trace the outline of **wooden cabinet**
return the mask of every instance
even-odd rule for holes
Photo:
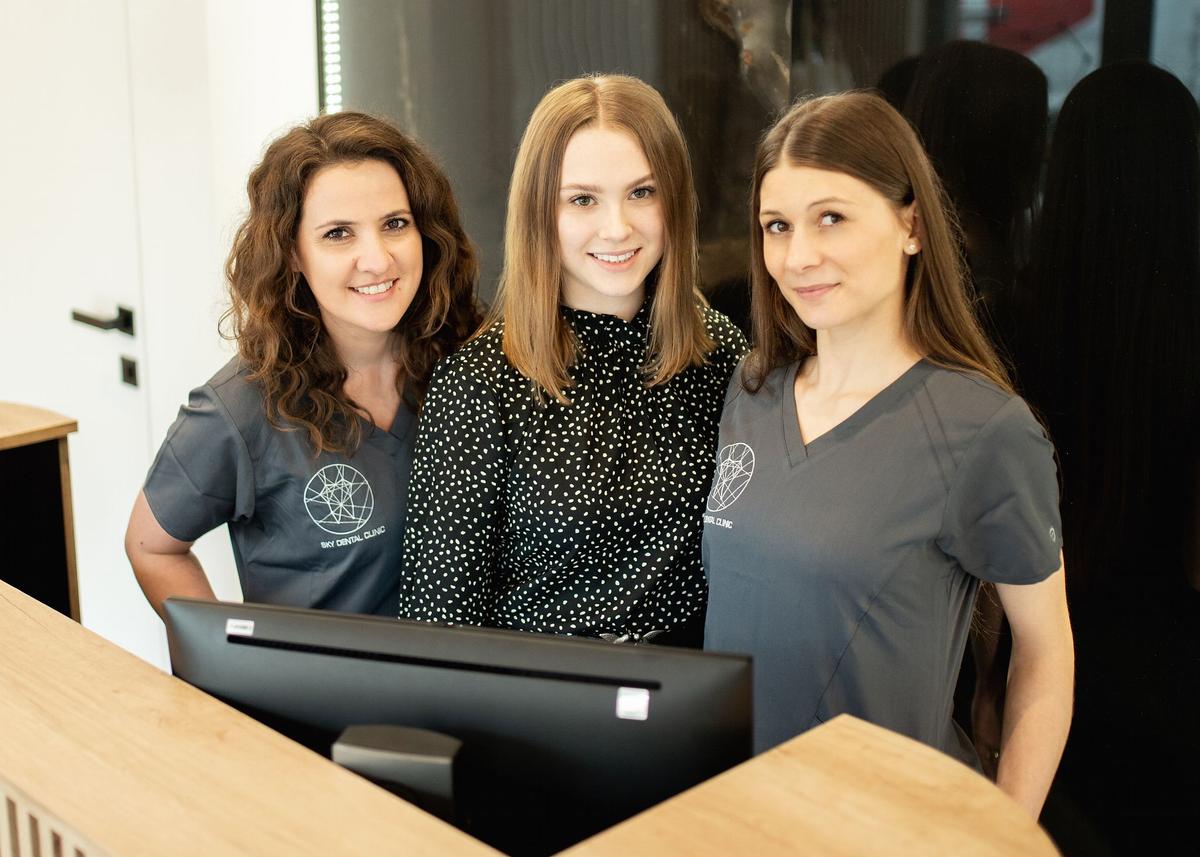
[[[78,621],[80,616],[78,593],[67,435],[77,430],[76,421],[55,413],[26,405],[0,402],[0,579]]]

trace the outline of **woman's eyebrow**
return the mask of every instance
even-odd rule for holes
[[[845,205],[852,205],[853,201],[834,196],[830,196],[814,201],[806,207],[810,209],[814,207],[831,203],[835,203]]]
[[[344,227],[357,225],[358,221],[340,218],[336,218],[324,222],[313,227],[313,231],[318,231],[333,227]],[[402,216],[411,218],[414,215],[407,209],[398,209],[380,216],[377,220],[382,221]]]
[[[575,190],[593,193],[601,193],[601,188],[595,185],[579,183],[570,183],[562,185],[561,191]],[[652,174],[648,174],[628,183],[627,188],[632,188],[652,182],[654,178]]]
[[[343,227],[356,225],[356,221],[345,219],[332,219],[312,227],[313,231],[318,231],[333,227]]]

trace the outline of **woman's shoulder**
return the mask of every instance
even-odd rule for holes
[[[261,385],[252,379],[252,372],[240,356],[234,356],[202,385],[192,390],[189,396],[189,405],[194,407],[207,405],[223,409],[236,424],[262,417],[264,413],[264,399]]]
[[[730,379],[725,398],[725,410],[730,411],[741,408],[747,408],[755,411],[776,409],[785,392],[785,385],[794,379],[797,364],[793,362],[767,369],[761,368],[756,360],[761,356],[751,351],[740,358]]]
[[[741,358],[748,352],[749,348],[745,334],[725,315],[706,304],[700,305],[705,330],[716,346],[716,351],[726,353],[731,356],[735,361]]]
[[[502,320],[492,324],[468,340],[459,348],[439,361],[434,371],[434,380],[451,378],[466,380],[493,380],[502,375],[507,362],[503,352],[503,340],[504,324]]]
[[[504,325],[503,320],[495,322],[472,338],[456,351],[441,360],[435,368],[429,390],[429,396],[448,396],[455,397],[489,395],[506,401],[524,398],[530,384],[509,362],[503,350]]]
[[[1004,389],[976,372],[929,364],[929,371],[921,387],[938,427],[938,433],[944,436],[952,448],[966,449],[982,438],[999,438],[1030,433],[1044,436],[1044,429],[1020,395]]]
[[[237,432],[250,450],[258,449],[279,432],[267,419],[265,399],[261,384],[254,380],[252,370],[240,356],[234,356],[205,383],[190,392],[187,405],[180,414],[193,419],[203,419],[208,431]]]

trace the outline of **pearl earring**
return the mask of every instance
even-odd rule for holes
[[[911,242],[907,245],[906,250],[909,255],[912,255],[916,253],[918,249],[916,242]]]

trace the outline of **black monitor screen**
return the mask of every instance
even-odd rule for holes
[[[490,629],[454,627],[311,610],[169,598],[165,611],[173,673],[323,753],[342,730],[353,725],[395,725],[433,730],[462,740],[462,775],[455,787],[462,827],[506,851],[535,853],[565,846],[702,781],[748,758],[751,751],[751,670],[749,658],[648,645],[635,646]]]

